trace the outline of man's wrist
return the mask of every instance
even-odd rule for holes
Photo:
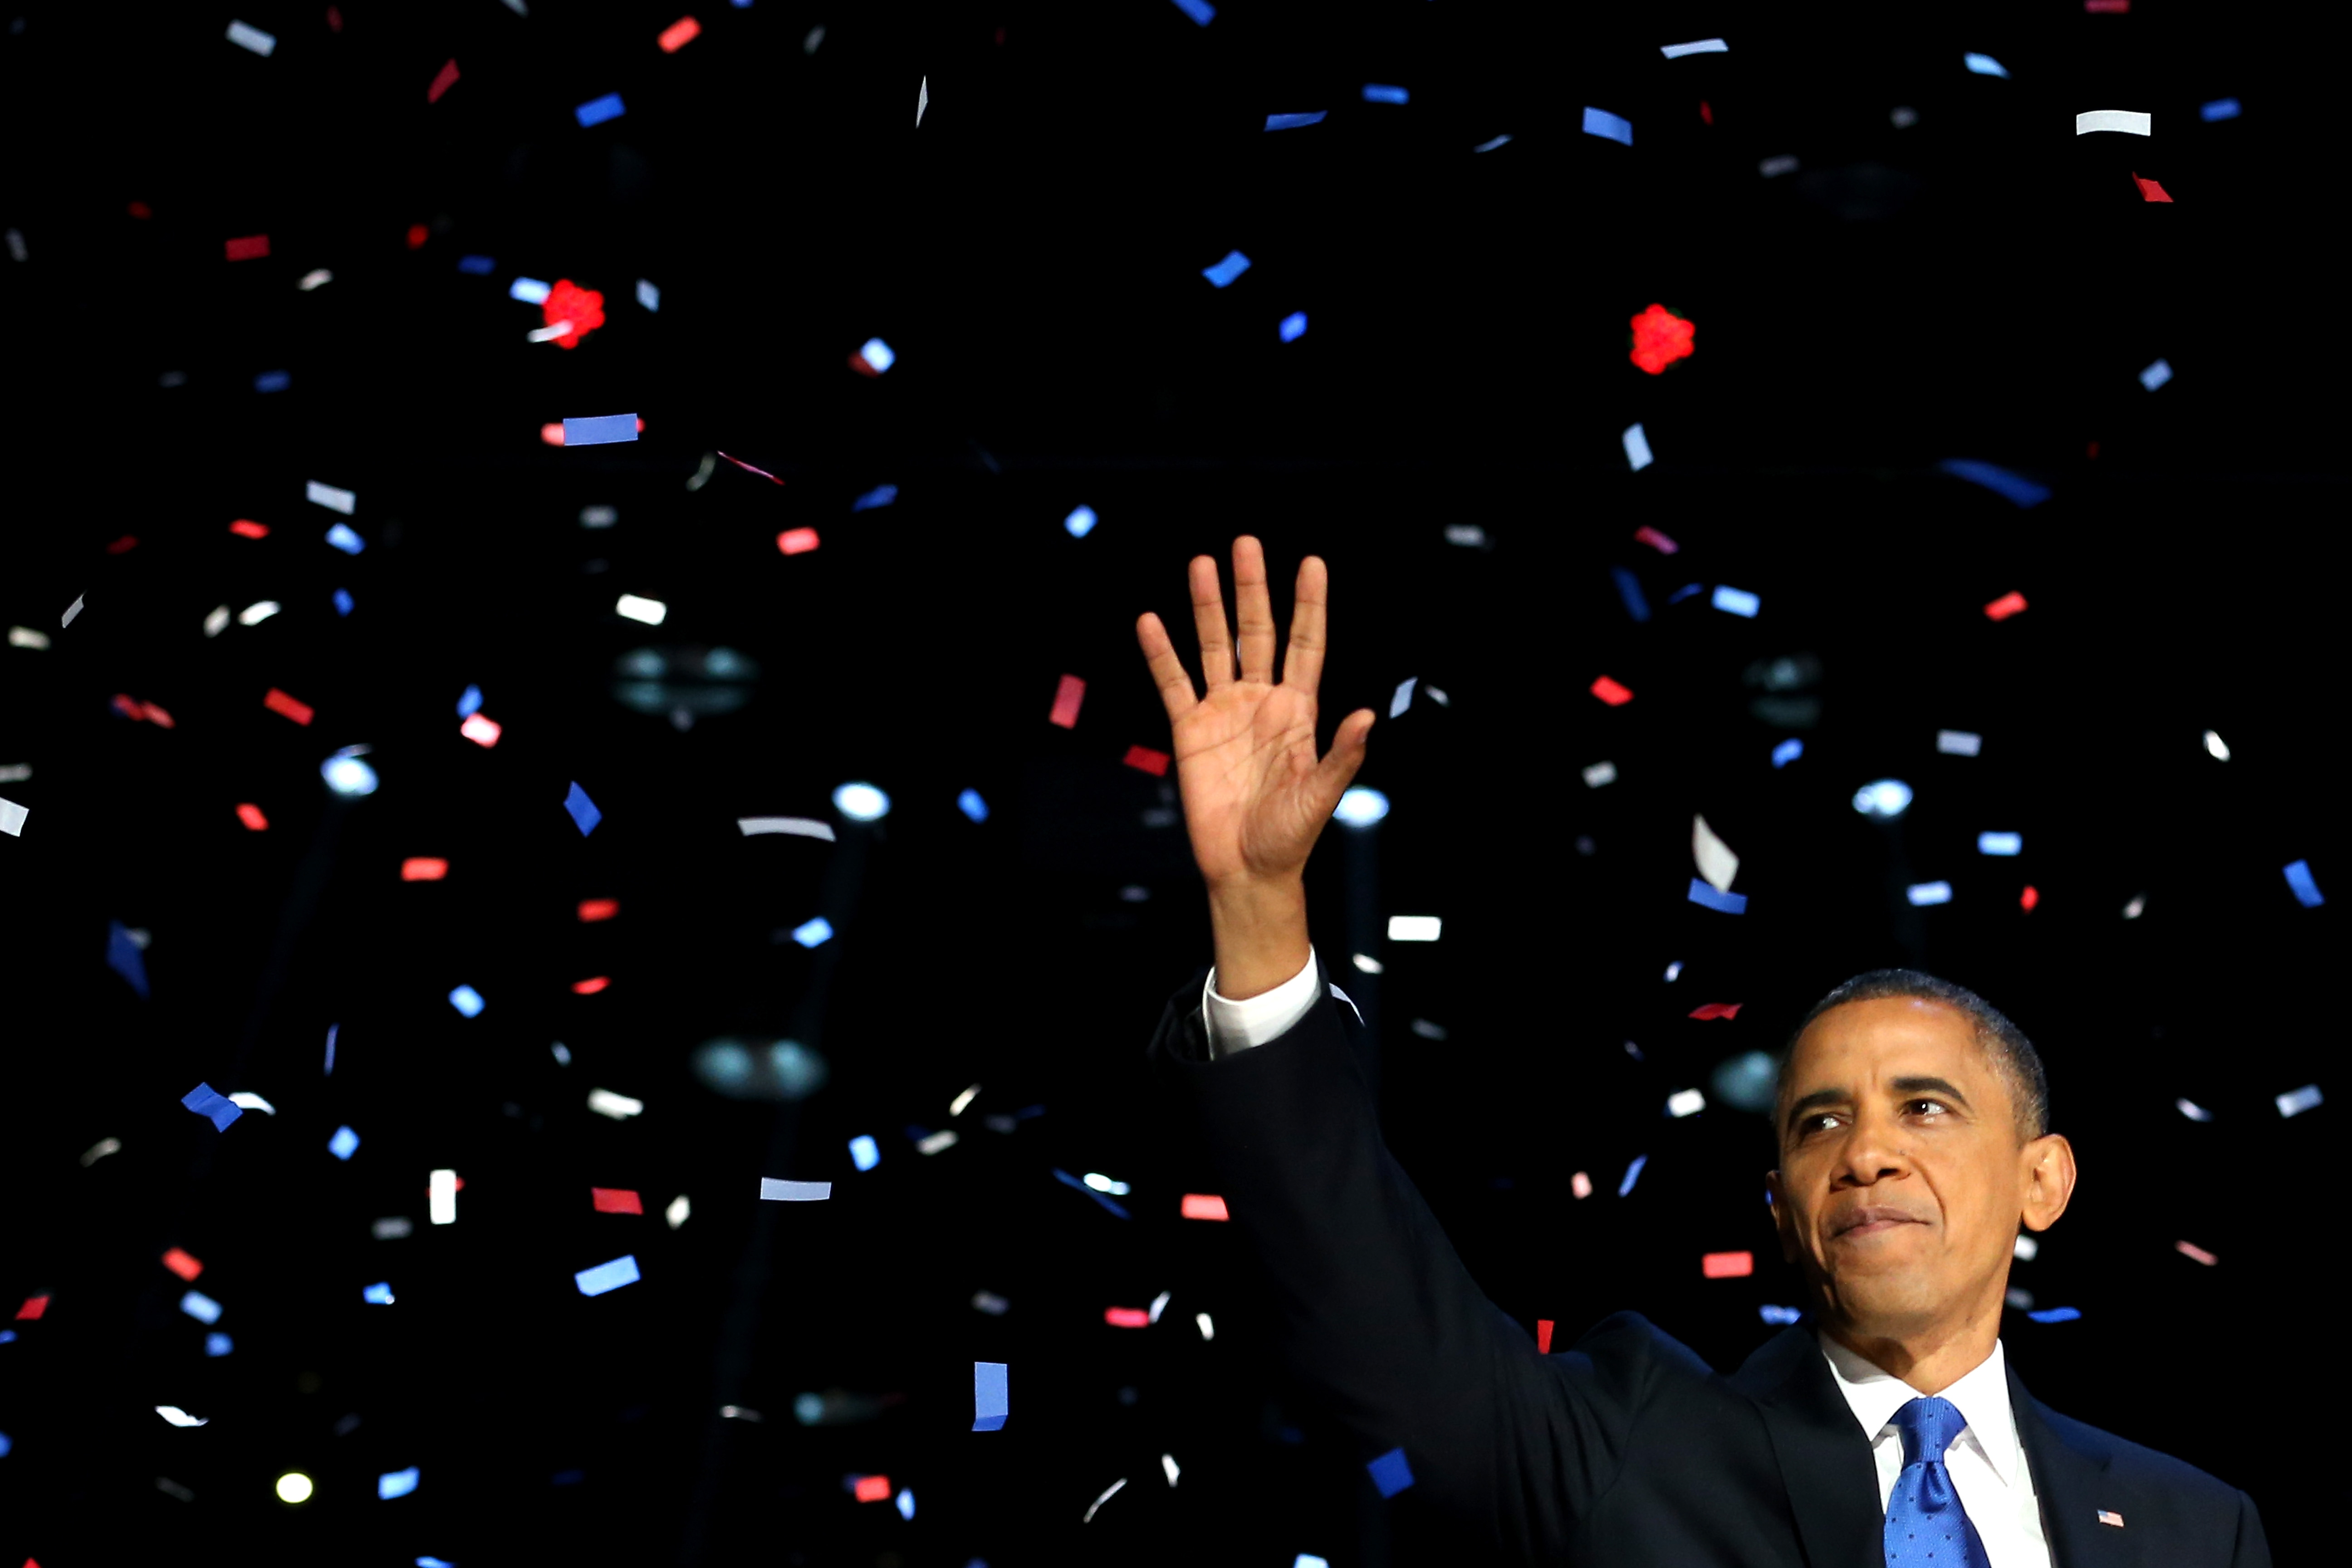
[[[1215,952],[1216,988],[1219,994],[1238,1001],[1272,990],[1297,974],[1311,960],[1303,879],[1294,876],[1265,880],[1237,880],[1210,885],[1209,902]]]

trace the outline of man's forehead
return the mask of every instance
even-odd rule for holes
[[[1845,1003],[1823,1014],[1806,1027],[1792,1049],[1787,1089],[1798,1096],[1823,1087],[1859,1088],[1855,1080],[1933,1074],[1959,1081],[1990,1072],[1983,1052],[1978,1047],[1973,1019],[1960,1010],[1934,998],[1888,997]]]

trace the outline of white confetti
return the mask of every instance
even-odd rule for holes
[[[1693,854],[1702,878],[1719,892],[1728,892],[1739,864],[1739,858],[1707,825],[1703,816],[1695,816],[1692,835]]]

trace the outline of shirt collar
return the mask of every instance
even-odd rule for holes
[[[1960,1441],[1974,1440],[1993,1471],[2006,1485],[2013,1481],[2021,1449],[2007,1386],[2004,1350],[1999,1339],[1987,1359],[1940,1393],[1969,1422]],[[1817,1340],[1831,1366],[1840,1390],[1867,1437],[1874,1444],[1889,1426],[1896,1411],[1921,1393],[1821,1331]]]

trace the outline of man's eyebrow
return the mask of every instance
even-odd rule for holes
[[[1961,1109],[1973,1110],[1971,1103],[1957,1087],[1943,1078],[1930,1076],[1906,1076],[1891,1080],[1889,1087],[1895,1093],[1906,1096],[1931,1094],[1952,1100]],[[1810,1092],[1791,1103],[1786,1126],[1793,1128],[1811,1111],[1845,1103],[1853,1098],[1852,1091],[1842,1088],[1828,1088]]]

